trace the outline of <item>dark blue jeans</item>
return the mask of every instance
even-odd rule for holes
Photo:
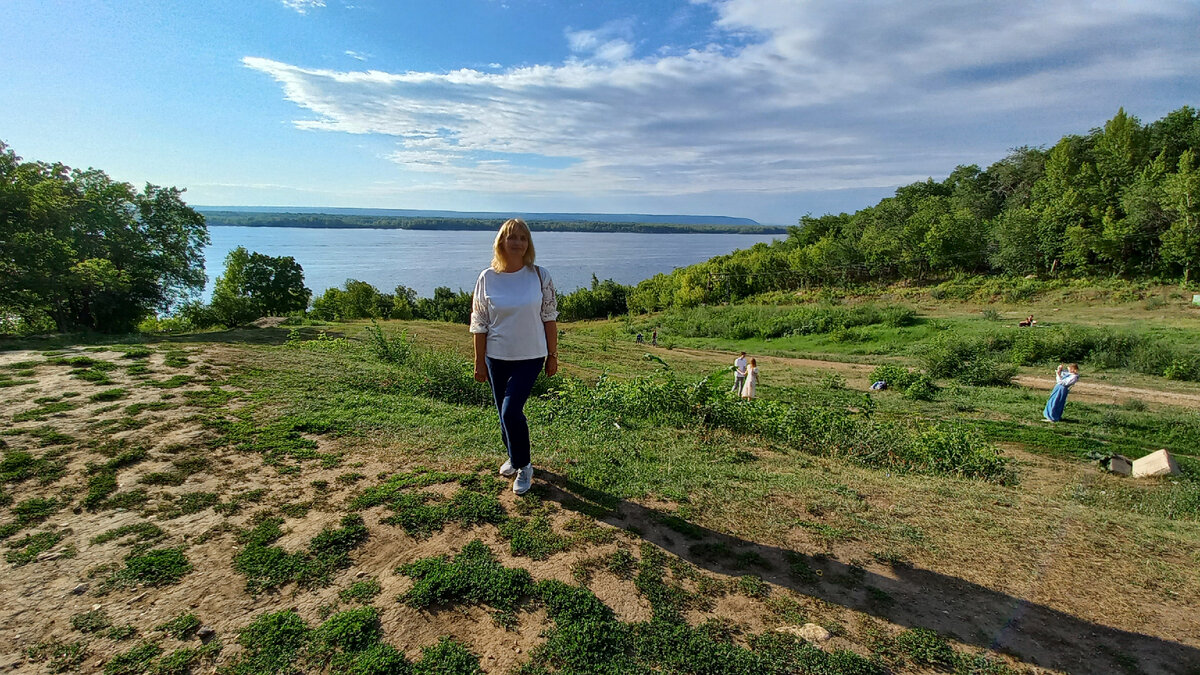
[[[514,361],[508,361],[486,357],[488,377],[500,419],[502,438],[513,466],[518,469],[530,464],[530,446],[528,425],[523,410],[537,376],[544,364],[544,358]]]

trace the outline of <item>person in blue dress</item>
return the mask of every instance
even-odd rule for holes
[[[1067,366],[1059,364],[1055,372],[1056,384],[1043,411],[1043,417],[1046,421],[1053,422],[1061,421],[1065,405],[1070,388],[1078,381],[1078,364],[1072,363]]]

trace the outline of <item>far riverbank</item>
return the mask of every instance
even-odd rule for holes
[[[471,291],[479,272],[490,263],[494,230],[478,231],[379,229],[339,229],[219,226],[210,228],[211,244],[204,250],[208,283],[205,294],[211,294],[213,279],[222,272],[225,255],[238,246],[271,256],[293,256],[304,269],[306,284],[316,295],[331,287],[339,287],[348,279],[363,280],[388,293],[398,285],[408,286],[427,298],[439,286]],[[650,277],[777,238],[782,235],[595,232],[534,232],[538,263],[550,271],[560,293],[590,285],[592,276],[631,285]]]

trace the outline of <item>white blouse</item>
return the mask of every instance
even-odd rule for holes
[[[556,320],[558,315],[555,290],[551,277],[545,269],[527,266],[516,272],[502,273],[489,268],[480,273],[474,290],[469,332],[487,334],[486,353],[488,357],[503,360],[523,360],[547,357],[548,351],[543,323]]]
[[[1063,371],[1061,375],[1056,378],[1057,384],[1061,384],[1065,388],[1069,390],[1078,380],[1079,378],[1078,374],[1072,373],[1069,371]]]

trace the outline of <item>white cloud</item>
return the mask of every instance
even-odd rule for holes
[[[295,11],[301,14],[307,13],[311,9],[326,7],[325,0],[281,0],[282,4],[286,7]]]
[[[365,62],[368,58],[367,56],[352,50],[345,50],[344,55],[348,56],[353,59]]]
[[[773,193],[885,186],[946,174],[957,163],[988,163],[1013,146],[1051,142],[1064,133],[1085,131],[1124,106],[1132,112],[1156,116],[1193,101],[1200,71],[1200,53],[1192,47],[1197,5],[1187,0],[1144,0],[1138,3],[957,1],[855,4],[827,0],[692,0],[715,9],[714,42],[707,48],[635,58],[635,24],[626,21],[563,33],[573,56],[564,62],[490,72],[467,69],[445,72],[334,71],[247,56],[245,65],[275,78],[288,99],[312,114],[294,123],[303,130],[391,136],[398,144],[389,157],[430,189],[532,194],[684,195],[717,192]]]

